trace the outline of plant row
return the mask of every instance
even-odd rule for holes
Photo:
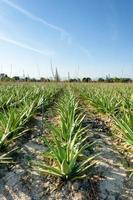
[[[42,174],[46,175],[47,174],[59,177],[64,180],[73,179],[71,180],[78,179],[85,177],[87,172],[95,163],[94,159],[96,155],[85,155],[85,150],[89,150],[93,144],[88,143],[88,139],[89,135],[87,133],[87,129],[84,127],[82,127],[82,122],[84,118],[84,115],[81,110],[79,106],[78,102],[71,91],[67,91],[63,96],[59,102],[56,109],[58,118],[59,119],[58,123],[52,124],[47,123],[47,127],[49,131],[49,135],[46,135],[44,139],[44,143],[47,147],[47,151],[43,153],[44,161],[32,161],[32,166],[34,170],[36,170]]]
[[[11,161],[11,159],[9,155],[12,151],[16,150],[15,143],[16,139],[17,139],[24,134],[29,131],[29,128],[26,128],[28,123],[31,119],[42,106],[45,110],[47,108],[54,99],[55,94],[57,93],[59,89],[55,87],[48,87],[50,88],[42,87],[36,87],[18,86],[14,86],[14,88],[7,88],[8,92],[10,92],[10,96],[15,98],[10,98],[10,101],[6,101],[6,104],[2,104],[5,106],[1,106],[0,117],[0,163],[7,163]],[[5,93],[5,99],[7,98],[6,95],[9,97],[8,95],[9,93]],[[11,149],[14,148],[14,150]]]
[[[88,101],[88,102],[92,107],[96,108],[97,111],[109,117],[112,121],[116,128],[115,134],[121,141],[121,143],[125,141],[125,145],[123,145],[123,149],[121,150],[126,150],[129,154],[133,154],[133,88],[129,85],[122,85],[124,86],[118,85],[106,85],[102,84],[104,85],[91,85],[87,86],[85,85],[81,87],[76,88],[74,87],[81,95],[84,100]]]

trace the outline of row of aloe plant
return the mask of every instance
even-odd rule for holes
[[[44,159],[46,161],[32,161],[32,166],[34,170],[36,170],[42,174],[47,174],[59,177],[64,180],[72,179],[73,180],[82,178],[86,176],[86,171],[92,166],[96,163],[95,156],[90,155],[86,156],[84,153],[85,150],[90,148],[93,145],[86,142],[89,136],[86,134],[87,130],[85,127],[82,127],[82,122],[84,118],[84,114],[82,113],[77,101],[71,91],[65,93],[65,94],[61,99],[57,106],[57,115],[59,119],[58,124],[47,124],[50,134],[44,138],[44,142],[48,149],[47,151],[43,153]]]
[[[26,124],[33,116],[41,106],[43,104],[44,108],[45,106],[47,107],[49,103],[53,100],[54,100],[54,96],[57,92],[57,88],[52,87],[45,88],[47,87],[38,87],[16,86],[18,87],[10,90],[10,96],[14,96],[16,95],[16,101],[13,99],[12,103],[8,104],[8,106],[1,107],[0,118],[0,163],[7,163],[11,161],[11,158],[9,157],[10,153],[14,150],[11,150],[13,144],[15,140],[24,134],[30,129],[26,128]],[[19,98],[16,94],[20,94],[21,98]],[[14,91],[17,92],[14,95]]]
[[[130,154],[133,153],[133,90],[132,85],[108,85],[104,84],[100,86],[98,85],[85,86],[85,89],[81,88],[79,89],[82,96],[85,100],[86,100],[100,112],[104,114],[109,116],[112,120],[113,123],[117,129],[116,129],[115,133],[117,137],[121,139],[121,141],[124,141],[126,145],[125,146],[126,151]],[[133,169],[130,170],[133,171]]]

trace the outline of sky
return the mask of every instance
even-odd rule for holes
[[[93,77],[91,78],[105,77],[106,75],[122,77],[128,77],[133,78],[133,0],[0,0],[0,73],[6,73],[10,76],[14,76],[16,75],[23,76],[23,74],[33,77],[52,77],[51,64],[54,70],[57,67],[61,77],[67,77],[69,71],[71,77],[75,78],[78,77]]]

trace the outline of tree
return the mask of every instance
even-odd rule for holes
[[[12,79],[15,81],[19,81],[20,79],[20,77],[18,76],[14,76]]]
[[[82,80],[82,82],[91,82],[91,78],[89,77],[85,78],[85,76]]]
[[[105,81],[104,78],[98,78],[98,82],[104,82]]]

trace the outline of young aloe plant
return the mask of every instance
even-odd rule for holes
[[[110,90],[108,92],[108,90],[104,88],[103,90],[102,88],[98,89],[94,88],[94,90],[87,91],[89,92],[83,95],[89,98],[88,99],[91,105],[95,107],[99,112],[106,114],[112,115],[112,114],[116,115],[119,112],[121,104],[121,101],[118,94],[117,95],[112,92],[114,91]]]
[[[43,154],[46,159],[46,160],[50,160],[53,161],[48,163],[44,162],[38,162],[34,161],[32,162],[33,168],[41,173],[48,174],[61,177],[61,178],[66,180],[69,179],[76,179],[85,177],[86,173],[85,175],[86,170],[90,168],[95,162],[94,160],[95,156],[90,156],[88,157],[83,154],[85,149],[89,148],[92,144],[88,144],[86,141],[88,137],[85,136],[86,130],[84,127],[83,129],[81,125],[83,118],[82,114],[77,114],[78,105],[72,93],[69,93],[67,97],[66,95],[61,102],[58,109],[58,113],[60,117],[61,123],[60,121],[59,127],[53,126],[49,126],[49,129],[51,133],[51,138],[47,139],[45,137],[44,141],[48,148],[48,151]],[[82,156],[82,160],[80,159]]]
[[[114,117],[114,120],[116,125],[119,129],[120,130],[122,135],[121,138],[121,139],[125,140],[125,141],[129,147],[129,149],[127,146],[126,151],[127,152],[131,154],[133,153],[133,147],[132,149],[133,145],[133,111],[129,109],[127,112],[127,110],[124,112],[122,117],[120,118]],[[133,174],[133,167],[130,167],[128,171],[129,171],[131,177]]]
[[[123,112],[122,116],[121,117],[121,118],[114,117],[115,124],[117,125],[117,126],[121,131],[123,138],[129,145],[133,145],[133,111],[129,109],[128,111]]]
[[[42,103],[47,106],[48,106],[51,101],[53,100],[54,96],[57,92],[59,89],[56,87],[50,87],[50,86],[47,88],[43,86],[44,87],[29,85],[31,86],[25,86],[23,85],[17,86],[16,85],[11,87],[6,87],[0,88],[0,94],[2,94],[0,97],[0,111],[1,109],[0,116],[0,163],[6,163],[11,162],[11,158],[9,156],[10,150],[12,147],[12,145],[16,139],[26,133],[29,129],[25,129],[25,124],[30,120],[40,107]]]
[[[78,103],[75,98],[71,93],[66,93],[60,101],[58,107],[57,112],[60,117],[60,130],[61,138],[63,138],[66,142],[69,139],[70,133],[75,131],[78,126],[80,126],[82,121],[84,117],[83,115],[81,118],[81,114],[82,113],[78,114],[80,109],[79,110]]]
[[[31,116],[33,111],[34,105],[35,104],[31,104],[24,107],[22,105],[19,109],[13,108],[11,108],[7,111],[3,111],[3,113],[0,113],[0,149],[3,146],[7,146],[8,144],[13,142],[16,138],[20,137],[26,130],[22,131],[22,128],[24,128],[24,125],[28,120]]]

